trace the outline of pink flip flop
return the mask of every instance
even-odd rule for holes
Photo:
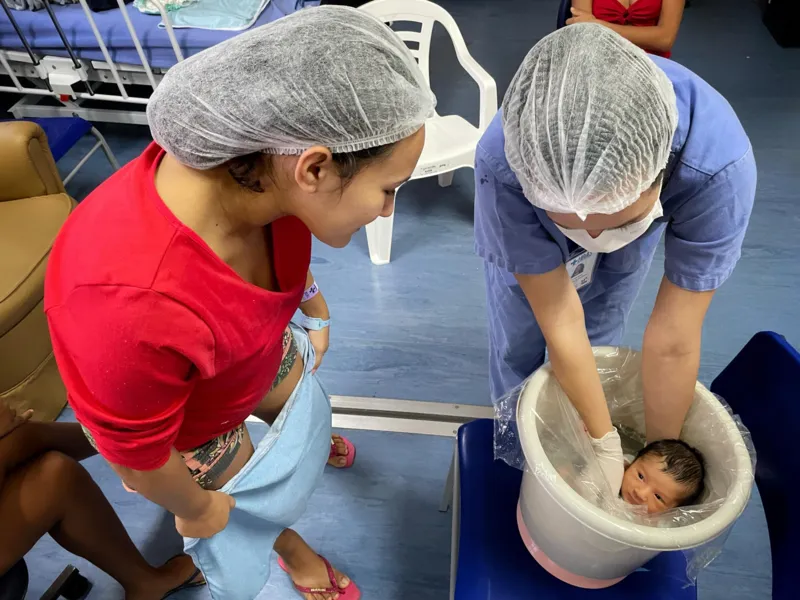
[[[347,452],[345,456],[346,460],[345,464],[341,467],[331,465],[335,468],[345,469],[353,466],[356,456],[356,450],[354,445],[346,438],[340,435],[341,440],[345,444]],[[329,455],[329,460],[342,457],[342,455],[337,454],[335,444],[332,438],[331,443],[331,449]]]
[[[362,597],[359,589],[352,580],[346,588],[339,588],[336,579],[334,571],[329,561],[320,555],[320,556],[326,567],[331,587],[325,588],[308,588],[295,584],[292,580],[292,583],[296,590],[302,594],[339,594],[339,600],[358,600]],[[288,568],[282,558],[278,557],[278,564],[283,571],[290,575]]]

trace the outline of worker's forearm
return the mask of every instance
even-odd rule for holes
[[[583,322],[562,329],[547,340],[549,356],[555,374],[561,386],[582,419],[590,435],[596,439],[600,439],[613,428],[608,408],[588,336]]]
[[[700,334],[694,339],[670,342],[668,333],[660,333],[649,328],[644,337],[642,370],[647,441],[651,442],[661,439],[679,438],[686,415],[693,401],[700,360]]]
[[[79,424],[75,423],[43,423],[30,421],[19,426],[8,435],[0,439],[0,463],[8,470],[15,468],[22,463],[27,461],[48,451],[58,451],[79,461],[97,453],[86,438]]]
[[[191,476],[180,454],[174,448],[166,464],[158,469],[150,471],[139,471],[116,465],[112,463],[112,467],[127,485],[151,501],[161,506],[174,515],[189,520],[196,519],[207,509],[211,501],[208,492],[199,486]]]
[[[557,379],[580,416],[591,436],[597,439],[601,438],[613,428],[585,325],[585,317],[581,300],[565,268],[561,266],[547,273],[538,275],[515,275],[532,309],[546,342],[552,366]]]

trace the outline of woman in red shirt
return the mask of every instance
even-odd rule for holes
[[[55,353],[75,414],[90,440],[129,487],[173,513],[188,550],[199,545],[212,558],[202,567],[213,596],[234,600],[251,597],[252,579],[269,576],[268,553],[273,545],[299,591],[313,600],[356,600],[359,590],[287,528],[303,509],[328,457],[337,467],[352,464],[353,448],[342,437],[330,444],[330,405],[313,373],[328,345],[329,310],[309,271],[312,235],[328,245],[343,248],[358,229],[393,210],[395,189],[411,176],[424,145],[424,121],[433,114],[435,100],[407,47],[382,22],[360,11],[337,6],[308,9],[238,36],[179,63],[167,73],[149,101],[148,118],[155,143],[99,187],[74,211],[57,239],[49,261],[45,302]],[[273,426],[255,450],[243,422],[252,413]],[[270,528],[262,516],[277,505],[288,506]],[[252,538],[258,530],[258,550],[235,556]],[[251,486],[246,497],[224,494],[244,482]],[[250,572],[240,573],[241,563],[260,553]],[[297,309],[303,330],[288,324]]]
[[[586,22],[594,22],[603,24],[650,53],[669,58],[681,23],[685,0],[572,0],[572,11],[573,17],[567,20],[567,24]]]

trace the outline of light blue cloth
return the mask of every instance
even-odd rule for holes
[[[730,276],[738,260],[755,197],[756,169],[750,142],[732,108],[720,94],[691,71],[667,59],[651,57],[672,81],[677,99],[679,122],[673,141],[661,197],[665,217],[657,220],[645,235],[617,252],[600,256],[593,283],[581,290],[589,336],[594,345],[619,343],[628,314],[648,270],[661,232],[665,231],[665,275],[678,287],[694,291],[715,290]],[[549,272],[565,262],[576,247],[555,226],[544,211],[533,207],[524,196],[520,185],[505,157],[502,124],[499,113],[481,139],[476,154],[475,244],[477,253],[485,260],[489,318],[491,390],[495,400],[518,385],[544,361],[545,343],[528,303],[512,274],[537,274]]]
[[[331,448],[331,407],[328,395],[315,375],[311,373],[316,356],[305,331],[292,325],[293,335],[305,364],[305,372],[283,409],[255,450],[254,454],[242,470],[220,490],[235,497],[236,506],[231,513],[229,523],[223,531],[209,539],[184,538],[184,548],[204,574],[212,597],[216,600],[253,600],[264,587],[270,575],[273,545],[281,532],[292,525],[305,511],[309,499],[320,480]]]
[[[193,28],[217,30],[231,30],[235,31],[244,30],[252,26],[266,7],[270,0],[204,0],[181,8],[170,13],[172,26],[176,28]],[[159,27],[164,27],[163,23],[159,23]],[[300,4],[300,0],[295,7]]]

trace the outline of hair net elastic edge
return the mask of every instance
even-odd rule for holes
[[[394,144],[416,133],[424,126],[424,121],[423,123],[409,127],[393,133],[360,140],[357,142],[334,144],[318,144],[328,148],[333,154],[354,152],[386,145]],[[265,154],[276,155],[301,155],[306,149],[302,149],[286,147],[273,147],[263,149],[261,152]]]

